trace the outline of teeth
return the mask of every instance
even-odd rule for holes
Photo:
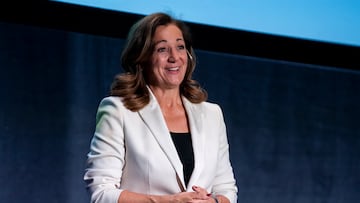
[[[179,67],[174,67],[172,68],[168,68],[168,70],[173,71],[175,71],[179,69]]]

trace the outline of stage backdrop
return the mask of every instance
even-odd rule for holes
[[[346,203],[355,202],[360,199],[360,125],[359,121],[360,109],[360,73],[335,67],[323,67],[235,55],[196,50],[199,62],[194,76],[209,91],[209,100],[220,104],[223,109],[229,135],[231,158],[239,189],[239,203],[321,203]],[[86,156],[95,125],[95,114],[99,101],[108,94],[109,87],[115,74],[121,71],[119,55],[125,40],[14,24],[0,23],[0,183],[0,201],[6,203],[28,202],[33,203],[87,203],[89,199],[82,179],[84,171]]]

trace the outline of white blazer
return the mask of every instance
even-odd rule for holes
[[[237,189],[232,167],[229,158],[229,146],[222,111],[218,105],[207,102],[203,102],[199,104],[194,104],[182,97],[188,118],[193,145],[194,157],[194,169],[188,185],[184,185],[183,167],[156,99],[151,92],[150,103],[138,112],[133,112],[125,108],[120,97],[107,97],[102,100],[99,106],[96,118],[96,129],[90,147],[84,178],[91,196],[91,202],[116,203],[120,194],[124,190],[141,193],[158,195],[173,194],[185,191],[192,191],[191,186],[195,185],[206,188],[208,192],[224,195],[233,203],[237,202]]]

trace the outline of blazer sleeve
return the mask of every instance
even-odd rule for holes
[[[125,150],[124,145],[123,120],[123,114],[121,110],[123,107],[119,99],[115,97],[107,97],[100,102],[96,116],[96,128],[90,146],[90,151],[87,156],[87,166],[85,172],[84,179],[91,198],[91,202],[98,203],[102,202],[107,203],[117,203],[119,197],[122,191],[119,189],[124,161]]]
[[[237,203],[237,192],[238,192],[234,175],[232,166],[230,161],[229,152],[229,145],[227,137],[226,127],[222,110],[217,104],[217,112],[219,120],[220,129],[218,158],[217,161],[217,170],[215,178],[213,185],[212,191],[215,195],[220,194],[225,196],[229,199],[231,203]]]

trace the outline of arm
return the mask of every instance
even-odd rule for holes
[[[118,102],[110,98],[105,98],[100,104],[96,116],[96,127],[94,135],[91,141],[90,149],[87,160],[87,167],[85,171],[84,179],[87,185],[87,188],[91,196],[91,202],[117,202],[119,196],[122,191],[120,189],[120,182],[122,175],[122,170],[125,162],[124,159],[125,153],[123,127],[123,113],[119,111]]]
[[[227,137],[226,127],[222,111],[220,107],[218,107],[218,116],[220,125],[219,126],[219,135],[220,133],[219,142],[219,149],[217,163],[217,170],[215,179],[213,185],[212,193],[218,198],[219,202],[224,203],[237,203],[237,189],[233,171],[230,160],[229,153],[229,145]]]

